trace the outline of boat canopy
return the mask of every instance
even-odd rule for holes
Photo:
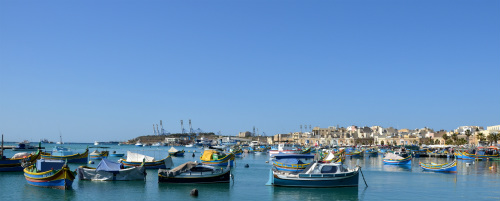
[[[167,151],[171,153],[178,152],[178,150],[173,147],[172,147]]]
[[[117,172],[121,169],[122,169],[122,164],[120,163],[113,162],[105,158],[104,157],[98,165],[96,169],[98,171]]]
[[[127,152],[127,161],[138,162],[144,161],[145,162],[153,162],[155,160],[154,157],[152,157],[136,153],[128,151]]]

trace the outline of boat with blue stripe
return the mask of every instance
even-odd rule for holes
[[[452,161],[454,162],[441,164],[429,163],[425,163],[419,162],[420,167],[424,170],[428,171],[441,172],[447,172],[456,173],[457,171],[457,162],[456,160]]]
[[[28,184],[39,187],[52,188],[66,190],[71,188],[76,175],[76,172],[70,170],[66,162],[59,160],[46,160],[42,159],[37,161],[36,165],[30,165],[24,169],[24,175],[26,180]]]

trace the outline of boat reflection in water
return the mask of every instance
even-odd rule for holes
[[[358,193],[359,191],[357,186],[353,188],[272,188],[274,192],[273,194],[274,198],[273,200],[309,200],[312,198],[316,198],[320,195],[324,195],[326,196],[320,199],[331,200],[332,198],[335,200],[359,200]]]
[[[411,172],[411,165],[392,165],[384,164],[382,168],[383,171],[392,172]]]

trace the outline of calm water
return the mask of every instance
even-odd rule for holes
[[[487,168],[500,162],[476,162],[467,167],[464,161],[459,161],[457,174],[422,172],[418,165],[418,161],[442,163],[452,159],[420,158],[414,159],[412,166],[401,166],[383,165],[381,156],[347,160],[347,166],[354,166],[357,162],[361,166],[369,187],[365,187],[362,177],[360,177],[360,187],[346,188],[311,189],[303,188],[292,188],[265,186],[271,165],[265,162],[269,160],[268,155],[256,155],[250,154],[236,160],[236,166],[233,171],[235,181],[230,184],[201,184],[197,185],[185,184],[166,184],[157,182],[157,170],[148,170],[147,181],[127,181],[105,182],[83,181],[75,180],[72,190],[67,191],[41,188],[27,185],[22,172],[6,173],[0,173],[0,190],[1,200],[83,200],[81,201],[110,199],[131,200],[218,200],[257,200],[261,201],[270,200],[399,200],[500,200],[500,173]],[[110,146],[109,152],[126,153],[127,150],[134,151],[159,158],[166,157],[169,147],[154,147],[140,148],[128,145],[126,146]],[[173,158],[174,164],[178,165],[188,161],[199,160],[201,149],[193,148],[185,148],[187,156],[179,158]],[[86,145],[66,145],[82,153]],[[199,191],[199,197],[190,197],[189,192],[196,187]],[[6,150],[6,156],[13,156],[13,151]],[[72,169],[76,169],[80,164],[70,164]],[[55,145],[44,145],[50,150]],[[249,164],[250,168],[245,168],[244,164]],[[191,157],[194,150],[196,157]]]

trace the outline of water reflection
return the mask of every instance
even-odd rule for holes
[[[47,200],[74,200],[76,196],[74,195],[76,194],[74,190],[73,189],[65,190],[46,188],[38,187],[30,185],[26,183],[23,187],[22,199],[25,200],[37,200],[41,198],[43,198]]]
[[[388,165],[384,164],[382,169],[384,170],[382,171],[395,172],[411,172],[411,170],[412,166],[410,165]]]
[[[302,188],[280,187],[273,187],[274,195],[273,193],[274,200],[333,200],[359,200],[358,193],[358,187],[336,188]]]

